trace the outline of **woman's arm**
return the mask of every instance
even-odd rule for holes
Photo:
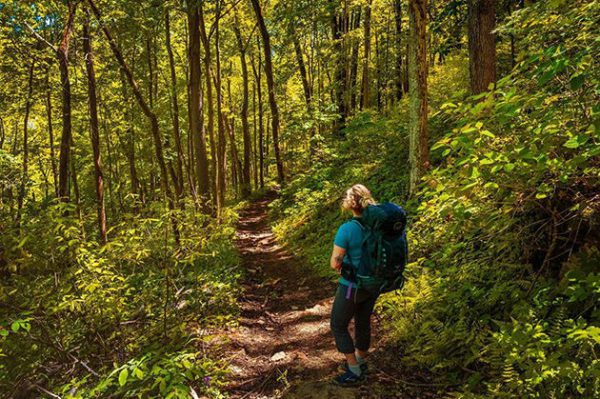
[[[332,253],[330,261],[330,265],[332,269],[336,270],[339,274],[341,272],[342,264],[344,256],[347,250],[334,244]]]

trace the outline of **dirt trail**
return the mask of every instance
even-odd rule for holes
[[[336,373],[341,358],[335,349],[329,326],[329,317],[335,284],[325,279],[314,277],[299,260],[278,244],[269,226],[267,218],[268,204],[275,197],[271,195],[252,203],[241,212],[237,235],[237,243],[247,275],[241,295],[241,318],[239,327],[227,333],[229,343],[227,351],[232,373],[227,390],[233,398],[391,398],[400,396],[389,392],[399,392],[381,382],[385,378],[376,372],[371,374],[370,383],[358,388],[343,388],[333,385],[330,381]]]

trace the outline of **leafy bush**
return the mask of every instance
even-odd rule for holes
[[[195,213],[177,213],[182,239],[177,248],[172,241],[171,220],[169,213],[150,215],[130,215],[111,229],[109,244],[100,247],[84,233],[85,220],[79,221],[72,205],[59,204],[47,207],[45,211],[28,217],[19,242],[10,235],[2,236],[2,246],[9,249],[6,253],[9,276],[1,287],[2,316],[0,330],[2,347],[0,369],[0,391],[10,396],[16,391],[35,392],[42,386],[61,392],[63,397],[82,398],[118,396],[135,397],[157,396],[166,397],[189,397],[190,388],[216,397],[227,366],[199,350],[203,332],[234,321],[238,310],[235,294],[240,276],[238,255],[233,243],[236,214],[233,210],[226,210],[221,225]]]

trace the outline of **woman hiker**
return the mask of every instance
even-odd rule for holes
[[[343,386],[354,386],[364,381],[367,370],[366,358],[370,344],[371,323],[370,319],[377,297],[378,296],[361,289],[356,289],[356,284],[340,275],[340,277],[331,313],[331,328],[334,336],[337,350],[346,357],[343,367],[344,372],[334,379],[334,383]],[[361,247],[363,236],[363,228],[356,218],[360,218],[364,209],[375,202],[369,190],[363,185],[357,184],[347,190],[342,202],[342,208],[352,212],[354,217],[340,226],[335,237],[330,264],[333,269],[342,275],[342,267],[355,267],[359,264],[361,256]],[[352,318],[354,318],[355,328],[354,341],[347,329]]]

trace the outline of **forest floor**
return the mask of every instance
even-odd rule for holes
[[[241,255],[246,276],[240,296],[241,315],[239,325],[224,332],[222,352],[230,363],[231,376],[225,390],[234,398],[426,398],[438,396],[428,389],[423,389],[421,385],[399,380],[390,376],[397,375],[397,370],[390,370],[389,365],[400,362],[392,360],[395,355],[379,349],[383,343],[377,340],[377,325],[375,321],[373,345],[375,352],[370,360],[371,371],[365,384],[356,388],[341,388],[331,382],[342,360],[335,348],[329,325],[330,312],[335,286],[330,280],[318,277],[304,266],[300,258],[289,252],[277,242],[268,222],[268,205],[276,194],[269,194],[261,199],[254,201],[241,212],[238,226],[236,243]]]

